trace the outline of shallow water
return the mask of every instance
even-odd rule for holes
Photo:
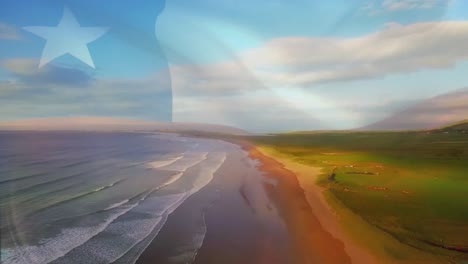
[[[0,192],[2,263],[133,263],[161,229],[170,214],[189,197],[209,183],[217,169],[222,165],[227,155],[225,145],[217,141],[198,139],[184,138],[169,134],[65,132],[2,132],[0,136]]]

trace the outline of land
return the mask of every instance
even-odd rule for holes
[[[300,264],[319,263],[351,263],[351,258],[345,250],[345,245],[322,225],[319,219],[311,208],[295,174],[285,168],[280,162],[267,156],[251,143],[244,141],[236,141],[242,148],[229,150],[230,154],[213,179],[207,186],[189,198],[171,214],[158,235],[140,257],[137,263],[249,263],[255,264],[290,263]],[[193,241],[198,241],[204,232],[202,245],[194,257],[183,252],[188,248],[193,247]],[[200,222],[204,223],[204,230],[199,230]],[[329,219],[334,220],[332,215]]]
[[[272,182],[256,168],[248,154],[248,145],[243,145],[244,150],[235,145],[226,150],[229,154],[211,182],[189,198],[169,216],[168,220],[159,233],[136,263],[233,263],[260,264],[283,263],[305,263],[291,244],[288,230],[283,221],[283,209],[278,203],[278,195],[282,193],[283,185],[276,185]],[[194,241],[198,241],[194,247],[200,246],[195,255],[191,255]],[[297,186],[290,191],[301,194],[301,189]]]
[[[305,194],[313,214],[324,229],[343,244],[347,255],[351,257],[353,263],[461,263],[468,259],[468,126],[465,121],[453,126],[428,131],[364,132],[347,131],[339,132],[302,132],[262,136],[242,137],[257,146],[257,151],[277,161],[287,170],[295,174]]]
[[[357,131],[332,131],[300,132],[254,136],[241,134],[227,135],[216,129],[197,131],[189,129],[177,133],[189,136],[215,138],[240,145],[245,151],[232,151],[212,182],[192,196],[170,215],[166,225],[140,258],[137,263],[162,263],[194,261],[193,263],[425,263],[465,263],[468,258],[468,121],[434,130],[373,132]],[[192,252],[194,240],[203,244],[194,256],[183,252]],[[259,161],[256,166],[249,164],[253,160]]]

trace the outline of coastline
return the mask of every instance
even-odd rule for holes
[[[251,264],[296,263],[293,259],[287,230],[282,217],[267,190],[267,186],[271,186],[249,157],[247,152],[236,145],[227,143],[231,146],[226,149],[228,153],[226,160],[221,166],[210,183],[189,198],[169,216],[166,223],[136,262],[140,264],[153,263],[214,263]]]
[[[299,163],[289,157],[274,150],[245,141],[222,139],[235,147],[210,183],[182,204],[169,218],[165,226],[136,263],[177,263],[182,241],[182,247],[188,247],[187,241],[193,241],[191,237],[195,233],[202,241],[191,263],[261,263],[308,263],[433,263],[423,256],[409,259],[403,255],[414,254],[414,250],[403,247],[396,242],[387,234],[378,231],[344,206],[335,198],[327,194],[326,189],[318,185],[317,181],[322,172],[320,168]],[[404,257],[398,260],[386,250],[399,250]],[[203,230],[192,222],[203,222]],[[379,244],[385,240],[385,246]]]
[[[270,264],[293,263],[297,264],[328,263],[332,264],[361,263],[376,263],[374,262],[362,262],[363,258],[357,258],[353,252],[349,253],[348,246],[323,222],[323,216],[312,207],[298,180],[297,175],[286,168],[282,163],[260,151],[255,145],[244,141],[228,141],[236,146],[237,150],[231,152],[225,162],[208,185],[188,199],[168,217],[168,221],[138,260],[138,264],[155,263],[178,263],[179,256],[183,256],[181,249],[186,248],[194,233],[200,235],[200,228],[192,223],[203,221],[205,232],[202,245],[197,251],[192,263],[223,263]]]
[[[340,230],[337,222],[333,222],[335,216],[330,213],[323,213],[325,208],[324,199],[309,199],[301,186],[296,174],[286,168],[282,163],[261,151],[258,147],[247,143],[241,143],[249,152],[250,157],[260,161],[259,169],[263,171],[267,176],[277,181],[277,188],[273,196],[274,196],[289,230],[295,254],[298,258],[296,263],[376,263],[373,258],[366,254],[359,251],[349,250],[348,240],[342,239],[344,235]]]
[[[383,263],[382,259],[378,259],[366,248],[355,241],[347,232],[340,221],[340,217],[331,205],[329,199],[325,196],[323,188],[316,184],[317,179],[321,173],[322,168],[305,165],[292,161],[285,157],[281,157],[277,153],[273,153],[262,147],[254,146],[252,152],[257,156],[271,164],[273,159],[276,164],[272,166],[280,166],[282,170],[287,171],[296,178],[299,186],[303,192],[313,214],[316,216],[320,226],[334,238],[340,241],[344,246],[342,249],[349,258],[351,263]]]
[[[308,202],[313,213],[317,218],[322,227],[335,238],[344,244],[344,251],[350,258],[352,263],[383,263],[387,264],[396,263],[400,264],[429,263],[447,263],[447,261],[429,253],[413,248],[401,243],[388,234],[371,225],[344,205],[323,187],[319,186],[317,182],[320,175],[323,175],[320,167],[316,167],[300,163],[281,153],[268,147],[258,146],[250,146],[257,155],[267,160],[272,159],[277,163],[285,170],[290,172],[297,180]]]

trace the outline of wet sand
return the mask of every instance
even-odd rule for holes
[[[259,155],[274,157],[274,160],[281,165],[280,166],[294,174],[300,186],[304,192],[306,199],[310,206],[313,214],[317,217],[321,227],[329,233],[335,238],[343,242],[345,252],[351,259],[351,263],[383,263],[382,259],[379,259],[366,248],[362,245],[356,242],[345,230],[336,211],[330,206],[325,197],[323,188],[316,184],[318,177],[321,173],[321,168],[301,164],[265,151],[261,148],[257,148],[256,151],[262,153]]]
[[[137,263],[185,263],[188,253],[196,241],[204,242],[192,261],[197,264],[240,263],[244,264],[255,263],[261,264],[290,263],[350,263],[351,259],[346,253],[342,242],[325,230],[311,208],[295,174],[285,169],[281,163],[264,155],[251,145],[242,143],[244,150],[233,148],[225,162],[218,171],[211,183],[188,199],[171,215],[159,234],[141,256]]]
[[[296,175],[290,171],[284,168],[284,166],[276,160],[266,156],[254,147],[250,147],[249,151],[252,158],[260,160],[261,164],[259,168],[263,171],[270,177],[277,180],[278,184],[273,195],[287,224],[290,237],[291,237],[296,258],[296,263],[351,263],[351,259],[345,252],[343,242],[337,239],[322,226],[317,215],[314,215],[313,211],[305,196],[304,192],[300,186]]]
[[[237,263],[260,263],[294,263],[288,236],[288,231],[282,218],[266,191],[267,187],[273,184],[257,170],[246,152],[234,145],[229,153],[225,162],[215,174],[214,179],[203,189],[189,198],[178,208],[172,213],[158,235],[140,257],[136,263],[191,263]],[[196,240],[204,242],[193,260],[188,255],[193,251]]]

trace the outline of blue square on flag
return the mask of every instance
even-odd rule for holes
[[[166,59],[156,37],[156,21],[164,6],[164,0],[146,1],[94,1],[90,0],[80,1],[40,1],[12,0],[2,1],[0,11],[0,82],[5,88],[1,96],[2,119],[30,119],[46,117],[102,117],[165,121],[172,121],[172,94],[169,73]]]

